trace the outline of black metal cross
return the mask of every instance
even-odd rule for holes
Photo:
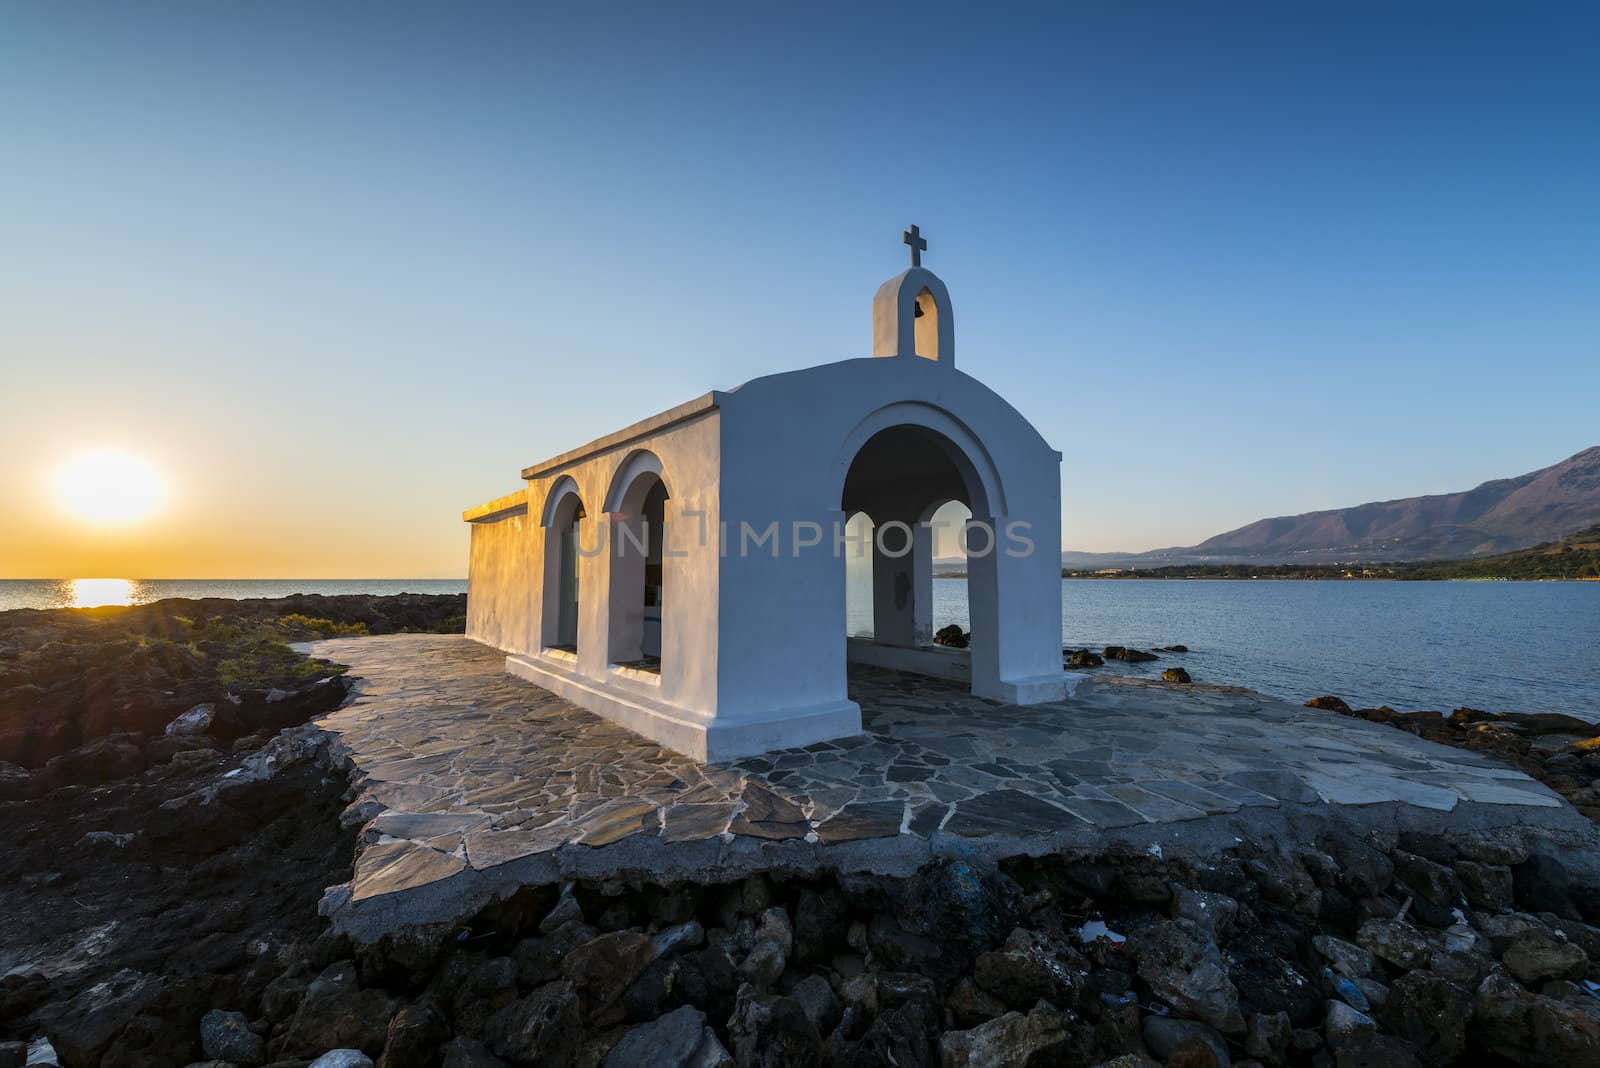
[[[921,253],[926,250],[928,246],[926,240],[921,237],[918,225],[912,224],[909,230],[903,233],[903,243],[911,247],[911,262],[913,267],[920,267],[921,261]]]

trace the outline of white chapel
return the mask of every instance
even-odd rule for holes
[[[956,366],[954,316],[945,283],[919,263],[926,244],[914,226],[906,234],[913,266],[880,286],[872,302],[872,355],[759,378],[727,391],[714,391],[522,470],[522,489],[463,513],[471,531],[467,634],[507,653],[506,670],[686,755],[713,762],[860,733],[861,711],[848,695],[847,663],[858,662],[959,680],[979,696],[1020,705],[1062,696],[1059,453],[1003,398]],[[965,504],[970,648],[953,650],[932,642],[934,513],[952,500]],[[872,637],[846,637],[846,561],[870,555]],[[871,520],[866,540],[849,539],[846,523],[859,512]]]

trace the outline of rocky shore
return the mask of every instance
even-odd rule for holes
[[[1600,823],[1600,724],[1557,713],[1494,713],[1463,707],[1446,714],[1436,711],[1401,712],[1389,707],[1354,709],[1337,696],[1321,696],[1305,702],[1309,706],[1399,728],[1432,742],[1487,753],[1541,781],[1562,796],[1588,818]]]
[[[1600,1061],[1600,880],[1529,827],[1525,833],[1316,830],[1288,841],[1240,841],[1216,854],[1122,847],[993,863],[947,854],[909,878],[758,875],[724,884],[619,879],[518,888],[474,917],[393,932],[368,945],[334,933],[316,911],[324,888],[351,880],[353,859],[381,837],[347,816],[354,797],[321,731],[303,721],[345,695],[339,666],[282,658],[277,645],[334,627],[448,627],[451,605],[362,605],[261,603],[221,618],[169,606],[97,632],[80,620],[0,618],[0,697],[75,717],[72,729],[38,726],[1,704],[15,756],[0,805],[0,889],[7,921],[0,939],[0,1068],[25,1062],[63,1065],[330,1068],[641,1066],[1181,1066],[1578,1065]],[[1586,805],[1596,758],[1548,718],[1392,717],[1397,725],[1469,747],[1578,783],[1567,796]],[[106,678],[100,665],[145,672],[152,691]],[[76,674],[50,668],[57,655],[75,658]]]

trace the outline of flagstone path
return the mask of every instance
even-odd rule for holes
[[[1532,778],[1475,753],[1430,744],[1401,731],[1243,691],[1102,677],[1085,681],[1063,702],[1024,708],[974,698],[955,683],[852,666],[849,693],[862,707],[865,734],[713,767],[677,754],[503,672],[504,654],[459,636],[397,635],[311,643],[311,653],[345,664],[360,681],[352,701],[317,722],[334,735],[359,791],[347,817],[368,823],[352,884],[333,894],[324,906],[354,932],[444,915],[526,883],[576,876],[730,877],[769,865],[788,870],[905,868],[938,851],[975,849],[995,855],[1041,852],[1068,844],[1277,809],[1377,807],[1440,817],[1463,806],[1518,822],[1539,809],[1558,821],[1565,802]]]

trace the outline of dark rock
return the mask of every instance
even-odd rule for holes
[[[1024,916],[1024,895],[1020,886],[994,864],[966,858],[940,858],[896,887],[896,917],[903,930],[934,940],[944,948],[942,956],[947,963],[966,963],[979,953],[997,946]]]
[[[207,1057],[244,1066],[258,1066],[265,1060],[265,1044],[261,1036],[250,1030],[249,1023],[243,1013],[213,1009],[204,1014],[200,1024],[201,1047]]]
[[[1532,987],[1549,980],[1582,978],[1587,971],[1588,959],[1582,948],[1557,937],[1548,930],[1534,929],[1520,936],[1505,950],[1503,962],[1512,975],[1526,986]]]
[[[1333,1059],[1334,1068],[1421,1068],[1421,1064],[1407,1043],[1396,1037],[1361,1031],[1348,1037]]]
[[[70,1000],[38,1010],[35,1018],[57,1052],[65,1068],[87,1068],[98,1063],[100,1056],[132,1018],[155,1002],[164,988],[160,978],[124,968],[108,978],[81,991]]]
[[[1465,1051],[1467,1027],[1472,1015],[1474,998],[1471,991],[1438,975],[1425,971],[1415,971],[1402,976],[1392,985],[1379,1016],[1387,1030],[1418,1047],[1427,1062],[1439,1064],[1451,1063]]]
[[[868,926],[868,941],[874,955],[890,969],[920,971],[935,973],[954,972],[958,967],[957,963],[943,961],[944,951],[939,942],[905,930],[895,918],[886,913],[880,913],[873,916]]]
[[[958,648],[967,648],[970,644],[970,634],[962,629],[959,625],[950,624],[936,631],[934,635],[934,641],[938,644],[949,647]]]
[[[517,966],[519,981],[526,986],[540,986],[560,976],[563,962],[571,951],[594,940],[597,936],[596,929],[575,921],[563,925],[543,937],[526,939],[516,944],[511,955]]]
[[[748,986],[739,989],[735,1011],[727,1024],[734,1054],[741,1068],[808,1068],[822,1063],[822,1039],[800,1004],[791,998],[757,992]]]
[[[1330,1000],[1327,1004],[1324,1025],[1325,1040],[1330,1049],[1337,1051],[1349,1043],[1355,1035],[1365,1032],[1375,1032],[1378,1026],[1372,1018],[1341,1001]]]
[[[1374,961],[1373,953],[1359,946],[1330,935],[1313,936],[1312,943],[1317,952],[1327,960],[1335,971],[1352,979],[1357,979],[1367,976],[1372,972]]]
[[[1213,939],[1223,939],[1232,932],[1240,907],[1238,901],[1225,894],[1194,889],[1175,883],[1171,889],[1170,907],[1173,918],[1186,918],[1210,934]]]
[[[1348,835],[1338,835],[1329,840],[1326,846],[1338,865],[1340,883],[1357,897],[1372,898],[1380,896],[1391,884],[1394,876],[1394,865],[1385,853],[1368,844]]]
[[[1164,670],[1162,674],[1162,679],[1167,682],[1173,683],[1184,684],[1191,683],[1192,679],[1188,671],[1181,667],[1172,667]]]
[[[685,1005],[653,1021],[628,1031],[606,1056],[603,1068],[731,1068],[733,1062],[712,1028],[707,1025],[704,1013]]]
[[[377,1068],[425,1068],[437,1062],[439,1047],[451,1034],[448,1022],[431,999],[424,998],[403,1008],[390,1019],[387,1039],[382,1056],[377,1063]]]
[[[1013,1008],[1029,1008],[1041,999],[1060,1005],[1072,1003],[1087,977],[1087,961],[1073,949],[1045,935],[1019,928],[1011,933],[1001,949],[979,955],[976,961],[973,978],[978,987],[994,995]]]
[[[799,1004],[820,1035],[829,1035],[837,1025],[841,1015],[841,1008],[831,985],[823,976],[814,974],[805,977],[792,985],[785,993]]]
[[[683,966],[676,960],[658,958],[650,963],[621,996],[621,1008],[624,1019],[631,1022],[642,1022],[654,1019],[669,1008],[676,1007],[677,1000],[674,995],[678,985],[677,980]]]
[[[1443,864],[1412,853],[1397,849],[1393,855],[1396,876],[1419,895],[1430,903],[1449,909],[1460,903],[1462,895],[1452,870]]]
[[[1145,1044],[1156,1058],[1167,1063],[1177,1049],[1189,1042],[1198,1041],[1213,1051],[1218,1064],[1226,1066],[1230,1063],[1227,1043],[1216,1029],[1198,1021],[1151,1015],[1144,1019],[1142,1034]]]
[[[1002,1015],[1007,1011],[1006,1005],[1000,999],[978,987],[970,978],[962,978],[955,986],[945,1000],[945,1007],[954,1023],[955,1029],[969,1029]]]
[[[1285,1062],[1289,1052],[1293,1029],[1288,1013],[1256,1013],[1249,1020],[1245,1042],[1245,1050],[1248,1055],[1269,1065],[1281,1065]]]
[[[474,1039],[459,1036],[446,1044],[441,1051],[442,1055],[441,1068],[508,1068],[506,1062],[497,1057],[481,1042]]]
[[[1348,714],[1352,711],[1347,702],[1336,696],[1326,695],[1313,698],[1304,703],[1306,707],[1337,712],[1343,714]]]
[[[1138,973],[1155,995],[1177,1010],[1201,1019],[1225,1033],[1236,1034],[1244,1031],[1244,1021],[1239,1005],[1239,992],[1230,979],[1216,944],[1190,920],[1178,920],[1159,922],[1133,932],[1124,947],[1129,958],[1137,962]]]
[[[552,1068],[562,1068],[571,1063],[582,1035],[578,996],[567,983],[550,983],[499,1010],[488,1019],[485,1029],[485,1040],[495,1054],[517,1063]]]
[[[1186,653],[1190,651],[1186,645],[1180,644],[1175,644],[1167,646],[1154,648],[1155,653],[1156,652]]]
[[[1072,1038],[1064,1015],[1047,1009],[1040,1009],[1026,1014],[1011,1012],[965,1031],[950,1031],[941,1036],[939,1046],[941,1064],[946,1068],[999,1068],[1003,1066],[1019,1068],[1032,1064],[1046,1062],[1055,1052],[1068,1046]]]
[[[422,986],[451,942],[455,929],[449,924],[410,925],[385,934],[374,943],[360,947],[357,956],[358,970],[363,984],[398,989],[413,989]]]
[[[842,942],[842,933],[848,913],[844,902],[836,892],[824,894],[808,888],[801,890],[798,900],[793,921],[797,959],[803,963],[820,963],[829,960]]]
[[[353,966],[346,963],[330,966],[308,986],[306,997],[281,1035],[275,1034],[269,1047],[274,1056],[316,1056],[330,1049],[353,1048],[374,1056],[381,1053],[386,1041],[390,1020],[400,1007],[400,1002],[379,989],[361,989],[355,985]]]
[[[1468,902],[1478,908],[1497,912],[1510,908],[1513,900],[1513,879],[1509,867],[1485,864],[1469,860],[1458,860],[1455,865],[1457,880]]]
[[[1564,865],[1552,856],[1536,853],[1512,867],[1514,898],[1518,907],[1531,912],[1550,912],[1565,917],[1573,915],[1571,903],[1571,879]]]
[[[1105,649],[1103,655],[1108,659],[1115,659],[1130,663],[1154,661],[1160,658],[1151,653],[1127,647],[1112,646]]]
[[[1526,992],[1507,975],[1491,974],[1479,987],[1474,1000],[1474,1017],[1468,1033],[1474,1044],[1513,1063],[1531,1068],[1572,1068],[1577,1065],[1600,1063],[1600,1005],[1562,1001]]]
[[[56,789],[69,784],[98,785],[140,774],[146,767],[146,757],[133,735],[111,734],[97,739],[61,755],[51,758],[45,765],[43,775],[50,789]]]
[[[0,802],[28,800],[42,795],[46,790],[46,785],[42,777],[35,775],[26,769],[12,763],[0,762]]]
[[[1375,956],[1405,971],[1426,967],[1433,952],[1432,947],[1425,937],[1411,925],[1397,920],[1371,919],[1363,922],[1357,933],[1356,942]]]
[[[1073,668],[1096,668],[1104,665],[1104,660],[1102,656],[1089,650],[1073,650],[1067,652],[1066,665]]]

